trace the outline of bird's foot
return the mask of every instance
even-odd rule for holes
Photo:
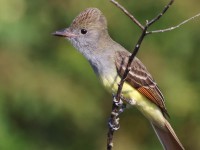
[[[122,113],[123,113],[126,108],[126,104],[121,100],[123,99],[121,99],[118,101],[115,96],[114,94],[113,97],[113,102],[114,104],[118,109],[117,113],[116,111],[111,113],[115,113],[116,116],[118,116]]]
[[[114,131],[118,130],[120,127],[119,120],[119,116],[123,111],[124,113],[124,111],[126,107],[126,105],[122,100],[121,98],[119,101],[117,100],[115,95],[113,93],[113,109],[111,113],[111,118],[109,120],[108,124],[110,129],[112,129]]]
[[[119,101],[117,100],[115,95],[113,93],[113,101],[115,105],[115,106],[120,107],[123,105],[123,101],[120,99]]]
[[[108,123],[109,127],[110,128],[114,131],[116,131],[120,128],[119,119],[120,118],[116,118],[113,122],[113,119],[110,118]]]

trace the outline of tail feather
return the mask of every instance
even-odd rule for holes
[[[153,128],[157,135],[157,136],[159,139],[162,145],[165,150],[184,150],[184,148],[176,135],[173,129],[167,120],[166,121],[164,128],[162,128],[158,126],[153,123],[151,123]]]

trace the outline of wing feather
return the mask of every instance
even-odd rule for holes
[[[142,94],[144,95],[155,104],[160,108],[164,115],[165,115],[169,116],[166,109],[164,102],[164,98],[156,83],[153,79],[151,75],[147,70],[146,68],[139,59],[135,57],[131,65],[131,69],[126,79],[127,82],[135,88]],[[130,54],[129,52],[125,51],[119,51],[117,52],[116,53],[115,60],[116,67],[119,75],[122,77],[125,71],[128,61]]]

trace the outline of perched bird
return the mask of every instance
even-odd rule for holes
[[[97,76],[98,76],[105,87],[112,93],[116,93],[118,88],[118,84],[125,70],[130,54],[126,49],[112,39],[109,35],[107,28],[107,21],[105,17],[99,9],[95,8],[88,8],[82,12],[73,20],[72,24],[68,28],[54,32],[53,35],[64,37],[69,40],[78,51],[84,55],[84,56],[89,62]],[[163,148],[167,150],[183,150],[184,148],[166,118],[168,115],[164,102],[164,98],[156,83],[153,79],[151,75],[143,64],[139,59],[135,57],[131,65],[131,69],[127,77],[122,90],[123,97],[130,99],[133,101],[135,107],[142,112],[145,117],[149,120],[159,139],[162,144]]]

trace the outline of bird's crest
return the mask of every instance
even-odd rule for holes
[[[100,10],[96,8],[87,8],[87,9],[80,13],[73,21],[71,25],[74,28],[81,27],[79,26],[84,27],[92,26],[99,27],[97,26],[102,27],[108,28],[107,27],[107,25],[106,18],[105,18]]]

